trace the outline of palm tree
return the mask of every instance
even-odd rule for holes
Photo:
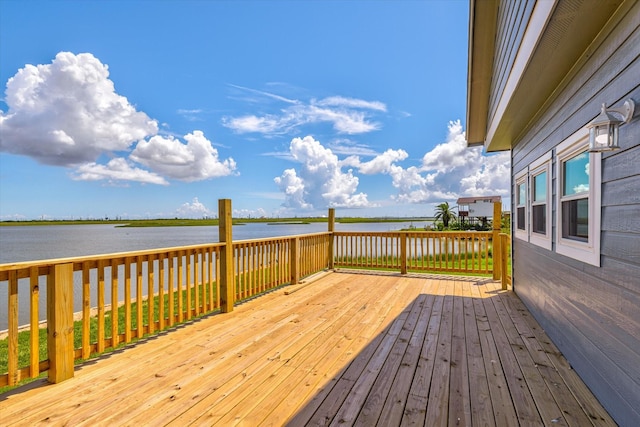
[[[449,225],[449,221],[456,218],[456,216],[451,207],[450,207],[448,202],[440,203],[436,208],[436,214],[435,219],[437,220],[441,219],[446,229]]]

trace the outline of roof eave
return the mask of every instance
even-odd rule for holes
[[[484,145],[487,127],[489,101],[495,44],[495,39],[497,24],[498,0],[470,0],[469,15],[469,40],[467,94],[466,135],[467,143],[469,147]]]

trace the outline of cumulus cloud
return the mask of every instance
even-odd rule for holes
[[[233,209],[233,218],[261,218],[267,216],[267,212],[262,208],[256,209]]]
[[[134,160],[156,172],[173,179],[189,182],[230,175],[236,170],[236,162],[231,158],[220,160],[218,152],[200,130],[192,133],[185,135],[186,144],[173,137],[164,137],[157,135],[146,141],[139,142],[130,157]]]
[[[353,208],[371,206],[365,193],[356,193],[359,181],[351,169],[344,172],[336,155],[329,149],[323,146],[311,136],[303,138],[295,138],[291,141],[290,150],[293,159],[301,165],[299,170],[293,169],[286,169],[281,176],[274,179],[279,188],[285,195],[285,201],[283,205],[288,208],[311,209],[319,209],[329,207]]]
[[[199,218],[212,216],[217,213],[210,210],[202,203],[195,196],[191,202],[187,202],[180,206],[176,211],[177,215],[181,218]]]
[[[106,65],[89,53],[75,55],[68,52],[59,52],[51,64],[33,66],[28,64],[7,81],[5,101],[9,108],[7,112],[0,112],[0,149],[5,152],[29,156],[44,164],[63,166],[71,166],[93,161],[101,154],[128,149],[135,141],[158,132],[158,124],[144,113],[136,111],[126,98],[116,93]]]
[[[370,132],[380,129],[381,124],[371,119],[374,113],[386,112],[386,105],[378,101],[371,101],[335,96],[318,100],[313,99],[308,102],[281,97],[277,95],[238,86],[233,86],[234,88],[241,89],[252,94],[258,94],[271,101],[281,102],[287,104],[276,112],[257,115],[252,114],[234,117],[228,115],[222,119],[222,124],[238,133],[260,133],[266,135],[278,135],[287,134],[298,129],[303,125],[317,123],[330,123],[336,132],[343,134],[361,134]]]
[[[78,167],[72,176],[74,180],[96,181],[105,180],[110,182],[121,181],[135,181],[143,183],[168,185],[168,182],[162,177],[154,173],[132,166],[125,158],[113,158],[105,165],[93,162],[87,163]]]
[[[408,153],[401,149],[397,150],[389,149],[367,162],[360,163],[357,165],[360,173],[369,175],[376,174],[389,174],[393,169],[394,163],[404,160],[408,157]]]
[[[419,165],[403,166],[409,155],[404,149],[388,149],[364,162],[359,155],[351,155],[341,159],[331,150],[312,137],[294,138],[290,144],[290,158],[300,164],[299,168],[288,168],[275,181],[285,197],[284,208],[323,209],[327,207],[355,208],[375,206],[369,201],[366,193],[357,191],[360,180],[372,175],[388,175],[397,193],[390,198],[397,203],[438,203],[444,201],[454,201],[460,196],[508,195],[510,172],[508,153],[484,155],[481,148],[468,148],[460,121],[449,122],[447,140],[425,153]]]
[[[76,168],[71,177],[76,180],[106,180],[110,182],[136,181],[142,183],[168,185],[167,178],[190,182],[233,174],[237,163],[231,158],[220,160],[218,152],[200,130],[196,130],[184,136],[184,142],[173,136],[158,136],[158,122],[134,108],[124,96],[117,94],[113,83],[109,78],[109,69],[90,53],[75,54],[61,51],[50,64],[27,65],[8,80],[4,99],[9,111],[0,111],[0,150],[8,153],[28,156],[44,164]],[[196,117],[202,110],[178,110],[181,115]],[[104,165],[98,161],[102,158],[113,158]]]
[[[391,198],[398,203],[427,203],[447,201],[454,201],[461,196],[508,195],[510,174],[509,153],[501,153],[493,155],[484,155],[481,148],[468,148],[460,121],[449,122],[447,139],[424,155],[420,165],[405,167],[399,164],[409,157],[407,152],[401,149],[389,149],[368,161],[362,161],[358,155],[349,156],[339,163],[344,167],[352,167],[359,173],[365,175],[385,174],[390,176],[392,185],[398,192]]]
[[[411,203],[439,202],[445,200],[454,200],[461,196],[509,195],[510,159],[508,152],[489,155],[483,154],[481,147],[473,148],[468,148],[465,139],[465,135],[459,120],[449,123],[446,141],[437,145],[423,156],[422,163],[419,167],[411,167],[406,169],[396,166],[389,169],[393,180],[393,184],[399,191],[395,197],[396,201]]]

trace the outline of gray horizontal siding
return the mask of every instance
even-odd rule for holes
[[[618,423],[624,426],[640,426],[640,116],[620,129],[620,151],[602,154],[601,267],[596,267],[514,238],[514,288],[545,330]],[[632,97],[640,107],[640,3],[635,3],[632,9],[601,45],[594,49],[569,81],[517,142],[512,151],[512,172],[521,170],[583,127],[598,114],[601,103],[620,105],[625,98]],[[553,198],[553,230],[555,235],[556,194]],[[552,178],[555,185],[555,167]]]
[[[497,35],[491,86],[491,94],[489,102],[489,118],[493,117],[497,107],[500,97],[503,92],[511,69],[516,58],[518,47],[522,40],[528,22],[534,7],[536,1],[530,0],[524,1],[505,1],[500,3],[498,12]]]
[[[536,123],[535,122],[521,140],[527,143],[519,143],[513,148],[514,170],[520,170],[592,120],[599,112],[603,101],[608,105],[619,104],[621,100],[631,97],[640,102],[640,91],[638,87],[640,72],[640,64],[638,60],[640,41],[640,31],[639,27],[640,15],[639,11],[632,11],[608,39],[617,44],[615,49],[607,49],[603,46],[593,53],[589,61]],[[630,137],[622,141],[623,150],[635,146],[637,140]],[[632,131],[625,129],[627,133],[632,132],[629,136],[638,135],[635,126]]]
[[[635,426],[640,418],[639,408],[640,385],[637,381],[640,376],[640,338],[637,321],[630,322],[624,319],[637,318],[638,294],[628,290],[624,292],[615,286],[607,291],[608,281],[597,280],[586,270],[569,267],[576,262],[517,239],[514,244],[514,267],[517,293],[530,309],[543,328],[615,419],[622,425]],[[636,275],[640,272],[635,265]]]

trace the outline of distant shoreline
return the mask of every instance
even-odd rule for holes
[[[48,226],[71,225],[113,225],[117,227],[167,227],[190,226],[217,226],[219,223],[218,219],[183,219],[175,218],[173,219],[154,219],[132,220],[40,220],[18,221],[0,221],[0,226]],[[307,218],[233,218],[233,225],[243,225],[251,223],[266,223],[269,225],[288,225],[293,224],[300,225],[327,222],[327,218],[313,217]],[[346,217],[342,218],[336,218],[336,223],[380,223],[409,222],[413,221],[418,222],[430,222],[435,219],[429,217],[395,218],[388,217],[380,218],[357,217]]]

